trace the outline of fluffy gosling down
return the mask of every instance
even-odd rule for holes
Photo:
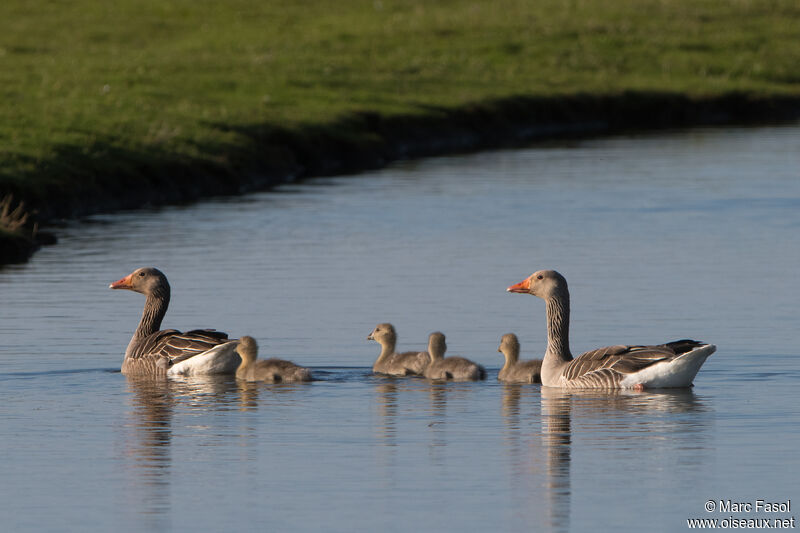
[[[444,334],[440,332],[435,332],[430,334],[429,338],[428,353],[430,358],[430,362],[423,375],[428,379],[441,380],[470,381],[482,380],[486,378],[486,370],[481,366],[465,358],[454,356],[445,358],[444,355],[447,348]]]
[[[498,375],[498,380],[511,383],[541,383],[541,372],[542,360],[537,360],[519,361],[520,345],[517,336],[511,332],[502,336],[500,345],[497,351],[504,355],[505,359],[505,363]]]
[[[373,366],[373,372],[395,376],[422,375],[429,362],[427,352],[413,352],[395,353],[397,337],[395,329],[391,323],[382,323],[377,325],[371,333],[367,336],[367,340],[373,340],[381,344],[381,351]]]
[[[236,372],[236,378],[248,381],[262,381],[272,383],[306,382],[313,380],[309,369],[295,364],[289,361],[273,358],[262,360],[257,360],[258,347],[255,339],[249,336],[244,336],[239,339],[239,343],[236,349],[241,358],[241,363]]]

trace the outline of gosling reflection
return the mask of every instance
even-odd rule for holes
[[[419,413],[419,394],[428,394],[430,406],[428,412],[431,416],[425,418],[425,423],[434,433],[433,446],[442,446],[446,445],[446,440],[441,433],[446,419],[446,410],[448,387],[447,382],[429,382],[421,380],[402,380],[390,377],[381,379],[375,386],[376,399],[375,404],[379,421],[376,425],[376,434],[379,440],[383,445],[391,447],[398,446],[398,421],[403,418],[400,400],[404,398],[411,402],[407,404],[409,412]]]
[[[376,386],[377,398],[377,405],[380,423],[378,426],[378,436],[386,446],[396,446],[397,430],[398,404],[398,391],[397,384],[393,379],[380,383]]]
[[[389,452],[383,458],[392,457],[396,448],[403,446],[420,435],[427,436],[427,448],[431,464],[440,464],[446,457],[446,448],[448,444],[448,415],[448,404],[463,405],[474,391],[472,384],[441,381],[432,381],[417,379],[400,379],[389,377],[376,380],[374,407],[378,417],[375,427],[376,440]],[[408,424],[407,428],[400,428],[400,424]],[[416,445],[411,441],[410,446]]]
[[[502,407],[501,412],[510,435],[516,435],[521,427],[520,415],[521,411],[520,404],[524,387],[529,392],[533,390],[539,391],[519,384],[505,383],[502,386],[503,393],[502,400]]]
[[[239,393],[239,405],[241,411],[255,411],[258,407],[259,393],[262,386],[259,382],[241,380],[237,380],[237,385]]]
[[[439,463],[443,460],[443,449],[447,443],[447,435],[446,431],[447,427],[447,401],[448,389],[459,387],[459,384],[437,381],[429,381],[430,413],[430,419],[428,426],[430,433],[430,443],[429,451],[435,465]]]
[[[431,407],[430,411],[434,422],[444,422],[446,417],[447,397],[448,388],[453,388],[458,385],[449,386],[446,382],[430,382],[429,393]]]
[[[240,379],[236,379],[235,384],[235,388],[238,394],[239,411],[255,411],[271,403],[282,403],[275,400],[280,396],[284,396],[288,399],[290,396],[302,391],[306,382],[277,382],[277,383],[258,381],[251,381]]]
[[[502,395],[501,414],[506,427],[504,438],[510,457],[512,470],[516,475],[512,476],[512,482],[515,487],[515,491],[527,491],[527,486],[531,475],[535,475],[535,468],[536,458],[541,452],[537,444],[531,446],[530,434],[532,431],[533,423],[531,411],[538,408],[540,387],[513,383],[502,383]]]

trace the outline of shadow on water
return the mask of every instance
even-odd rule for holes
[[[572,511],[572,459],[575,434],[590,438],[589,446],[610,446],[623,451],[631,447],[646,449],[670,435],[695,445],[710,437],[712,420],[709,407],[690,390],[668,390],[638,393],[622,391],[564,391],[547,387],[504,384],[501,413],[506,426],[506,442],[512,462],[512,482],[516,492],[534,495],[537,491],[529,485],[539,479],[543,486],[544,500],[538,508],[542,513],[530,519],[545,527],[549,531],[561,532],[571,530],[570,518]],[[538,440],[540,448],[530,426],[524,423],[530,415],[525,408],[540,395],[541,427]],[[632,438],[641,441],[632,444]]]

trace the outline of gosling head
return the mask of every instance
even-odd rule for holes
[[[440,332],[434,332],[429,335],[428,352],[432,359],[440,359],[444,357],[447,347],[444,334]]]
[[[258,351],[258,347],[254,338],[249,336],[242,336],[239,340],[236,350],[240,356],[243,363],[250,363],[256,360]]]
[[[147,296],[158,293],[169,295],[170,286],[165,275],[158,269],[151,267],[144,267],[136,270],[127,276],[110,284],[108,288],[115,289],[125,289],[144,294]]]
[[[516,335],[512,333],[509,333],[502,336],[500,344],[497,351],[503,353],[506,357],[510,357],[514,358],[518,357],[520,346],[518,339]]]
[[[558,294],[566,292],[568,295],[568,288],[566,279],[559,273],[553,270],[542,270],[535,272],[523,281],[508,287],[506,291],[514,293],[531,294],[547,300]]]
[[[377,325],[371,333],[367,336],[367,340],[373,340],[381,344],[392,344],[396,342],[396,332],[392,324],[388,323],[382,323]]]

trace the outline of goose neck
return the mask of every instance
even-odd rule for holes
[[[569,295],[565,289],[558,292],[546,300],[547,324],[547,332],[548,342],[546,356],[559,360],[568,361],[572,359],[572,357],[569,346],[569,322],[570,308]]]
[[[160,330],[162,321],[166,313],[170,299],[170,293],[168,288],[160,288],[147,295],[147,297],[141,319],[126,352],[126,356],[131,353],[138,342],[142,339]]]

